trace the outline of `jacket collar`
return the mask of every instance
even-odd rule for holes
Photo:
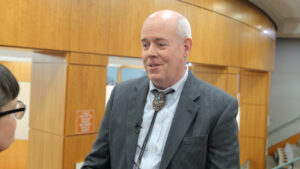
[[[199,82],[195,76],[190,72],[189,73],[188,78],[184,86],[174,117],[168,137],[165,146],[163,155],[161,160],[160,169],[165,169],[168,165],[176,152],[181,142],[193,121],[199,109],[199,104],[196,103],[196,100],[200,97],[200,93],[199,89],[197,90],[195,86],[199,86]]]

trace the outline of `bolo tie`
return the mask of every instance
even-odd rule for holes
[[[161,91],[156,90],[158,89],[153,89],[152,92],[155,96],[155,97],[153,101],[152,106],[155,111],[148,130],[142,146],[142,148],[139,155],[136,165],[136,169],[140,169],[140,165],[142,160],[142,157],[144,153],[148,140],[152,131],[155,120],[158,113],[161,109],[165,106],[166,102],[167,95],[175,91],[174,89],[169,89],[169,90],[165,92]]]

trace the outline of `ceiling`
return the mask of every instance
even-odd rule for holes
[[[271,17],[276,24],[277,28],[277,37],[282,38],[300,38],[300,0],[250,0],[248,1],[252,3],[260,8]]]

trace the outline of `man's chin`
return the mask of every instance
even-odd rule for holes
[[[150,79],[155,87],[159,89],[164,89],[165,83],[165,79],[156,77],[150,77]]]
[[[148,75],[149,79],[153,82],[155,83],[159,83],[164,79],[160,77],[161,76],[155,75],[151,74],[153,75]]]

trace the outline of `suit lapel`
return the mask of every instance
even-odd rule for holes
[[[139,84],[135,86],[134,90],[130,95],[128,99],[127,130],[126,142],[127,152],[127,167],[128,169],[133,168],[133,164],[136,151],[138,138],[140,129],[135,125],[137,124],[141,124],[143,115],[144,108],[146,101],[147,95],[149,88],[149,79],[145,80],[147,79],[143,80]]]
[[[198,111],[197,110],[199,109],[199,105],[195,103],[195,100],[200,96],[200,92],[193,90],[193,86],[198,83],[193,75],[189,72],[188,78],[185,84],[178,104],[177,107],[171,127],[165,146],[164,152],[161,161],[160,169],[165,169],[168,165],[175,153],[182,140],[190,126],[194,118]]]

